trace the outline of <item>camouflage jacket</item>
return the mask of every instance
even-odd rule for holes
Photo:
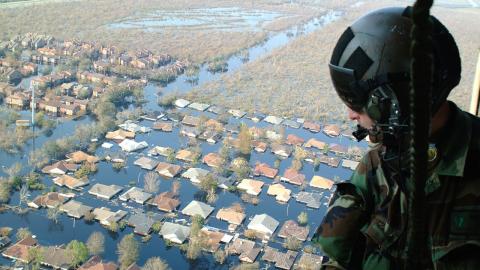
[[[324,219],[312,241],[317,243],[328,258],[323,267],[327,269],[404,269],[407,215],[407,199],[403,187],[385,176],[385,167],[378,150],[371,150],[365,156],[348,182],[337,184],[337,189],[331,201]],[[428,240],[422,252],[424,269],[480,269],[480,119],[460,110],[451,102],[452,113],[446,128],[436,144],[438,151],[437,161],[432,169],[426,182],[426,207],[425,211]]]

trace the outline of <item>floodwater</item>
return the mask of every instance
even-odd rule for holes
[[[289,15],[271,11],[263,10],[248,10],[235,7],[227,7],[225,8],[207,8],[176,10],[158,10],[132,16],[111,24],[107,27],[113,28],[128,29],[141,29],[144,31],[161,31],[167,29],[174,29],[180,31],[204,30],[247,31],[253,31],[255,32],[262,31],[262,25],[266,22],[276,19],[288,17]]]
[[[55,245],[64,244],[74,239],[85,241],[93,231],[100,231],[106,236],[105,251],[103,257],[107,260],[117,261],[116,246],[123,236],[134,231],[128,226],[123,232],[111,233],[97,222],[87,223],[83,220],[75,220],[62,215],[57,224],[46,218],[46,210],[33,210],[22,216],[10,212],[0,213],[0,227],[7,226],[15,228],[28,227],[38,238],[41,245]],[[135,160],[146,153],[153,145],[166,146],[178,149],[185,145],[186,139],[180,136],[177,126],[172,133],[154,132],[136,135],[135,141],[148,141],[149,149],[127,155],[127,167],[116,172],[109,163],[103,161],[98,164],[98,171],[89,177],[90,183],[83,192],[76,192],[77,196],[75,199],[93,207],[107,206],[113,210],[121,209],[131,212],[133,208],[148,211],[160,212],[146,206],[130,203],[123,205],[116,198],[112,203],[99,199],[85,192],[95,183],[114,184],[123,186],[125,191],[133,181],[139,187],[143,187],[142,179],[146,171],[132,164]],[[304,210],[308,213],[310,232],[311,236],[323,217],[330,192],[306,186],[305,191],[314,191],[323,193],[322,205],[320,209],[311,209],[291,198],[287,205],[276,202],[274,197],[267,195],[268,185],[264,187],[259,197],[260,201],[259,205],[244,204],[247,217],[242,226],[240,233],[255,214],[267,213],[280,222],[277,232],[287,219],[296,220],[298,215]],[[230,256],[224,265],[216,265],[211,255],[202,256],[194,262],[187,260],[177,246],[167,247],[159,235],[154,235],[149,242],[140,244],[140,256],[137,263],[142,266],[149,257],[158,256],[166,260],[168,264],[179,269],[225,269],[238,262],[238,256]],[[286,44],[296,36],[311,32],[340,17],[340,13],[332,11],[323,16],[312,21],[302,27],[298,27],[270,36],[267,41],[249,49],[250,62],[265,55],[272,50]],[[183,178],[173,179],[161,179],[160,192],[170,190],[173,181],[181,182],[180,195],[181,204],[179,210],[183,209],[192,199],[205,201],[205,196],[195,185]],[[35,141],[36,147],[40,147],[44,142],[73,134],[76,124],[91,123],[92,119],[87,116],[74,121],[62,120],[50,135],[41,134]],[[212,204],[216,209],[206,221],[207,225],[225,230],[228,223],[215,219],[218,208],[230,206],[233,202],[240,202],[240,194],[218,189],[218,200]],[[332,179],[336,176],[343,180],[347,179],[352,172],[342,167],[332,168],[322,163],[316,172],[311,164],[305,162],[301,172],[305,175],[308,182],[315,174]],[[337,143],[347,146],[358,145],[366,149],[366,143],[359,144],[344,137],[331,138],[322,133],[315,134],[303,129],[296,129],[285,127],[285,135],[294,134],[307,140],[313,138],[330,143]],[[27,153],[32,149],[31,143],[25,147],[25,153],[13,154],[0,153],[0,165],[9,166],[15,162],[20,162],[27,167]],[[156,101],[156,92],[159,86],[149,83],[145,89],[145,96],[148,101],[145,109],[160,110]],[[177,80],[162,88],[162,92],[177,91],[185,92],[191,89],[192,85],[184,81],[185,76],[180,76]],[[272,167],[277,157],[268,151],[264,153],[251,152],[250,165],[254,166],[257,161],[264,162]],[[220,75],[207,72],[206,67],[202,67],[199,78],[199,84],[218,79]],[[241,67],[243,63],[238,55],[228,59],[229,68],[227,75]],[[203,156],[210,152],[218,152],[221,143],[213,145],[202,141],[201,146]],[[236,119],[232,117],[230,123],[242,122],[250,126],[266,127],[271,125],[265,122],[255,123],[247,119]],[[292,157],[280,161],[279,175],[283,175],[286,168],[290,167]],[[275,236],[269,246],[280,248],[283,240]],[[181,109],[194,115],[204,114],[210,118],[216,118],[214,114]],[[295,194],[299,192],[301,188],[287,183],[282,183]],[[12,195],[11,205],[19,204],[18,191]],[[47,186],[53,185],[51,176],[43,176],[44,182]],[[272,180],[264,177],[254,177],[264,181],[267,185],[272,183]],[[106,155],[106,150],[100,147],[97,151],[98,156]],[[1,257],[0,264],[11,265],[12,262]],[[121,151],[117,144],[107,152]],[[143,120],[140,125],[151,126],[152,122]],[[30,200],[34,199],[40,192],[36,191],[30,195]],[[199,164],[195,166],[211,170],[205,164]],[[22,112],[25,118],[28,117],[29,112]],[[164,157],[153,157],[162,162]],[[179,218],[190,219],[179,214]],[[178,161],[180,165],[189,165]],[[139,243],[141,238],[137,236]],[[261,253],[257,259],[261,258]]]

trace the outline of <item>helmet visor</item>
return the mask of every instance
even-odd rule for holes
[[[366,105],[368,97],[368,93],[364,89],[358,85],[358,81],[355,75],[355,70],[334,65],[330,63],[329,65],[330,73],[334,87],[338,95],[346,105],[354,111],[361,112]]]

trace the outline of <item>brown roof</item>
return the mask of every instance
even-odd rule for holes
[[[281,184],[277,184],[279,183],[270,185],[267,191],[267,194],[270,195],[276,196],[276,199],[277,201],[286,202],[290,199],[291,190],[286,188]]]
[[[330,151],[338,154],[345,154],[349,151],[348,150],[346,147],[339,144],[331,144],[329,148]]]
[[[279,170],[269,167],[269,165],[265,163],[260,163],[256,165],[254,171],[254,175],[258,176],[262,175],[270,178],[274,178],[277,175],[278,171]]]
[[[107,132],[105,138],[110,140],[117,139],[124,140],[122,139],[129,138],[133,138],[135,137],[135,133],[133,132],[127,131],[120,129],[117,130],[112,132]]]
[[[65,196],[57,192],[50,192],[44,195],[38,196],[33,200],[33,203],[37,205],[39,207],[49,207],[53,208],[57,206],[61,205],[69,199]]]
[[[222,166],[222,160],[221,156],[217,153],[211,152],[213,153],[208,153],[205,157],[204,155],[203,162],[205,163],[209,166],[218,168]]]
[[[182,169],[182,167],[180,165],[172,164],[164,162],[159,162],[155,170],[156,171],[161,175],[167,177],[175,177]]]
[[[50,171],[54,169],[58,169],[64,172],[72,171],[76,171],[78,167],[76,164],[70,164],[64,161],[59,161],[55,163],[54,164],[45,166],[42,170],[43,173],[50,173]]]
[[[305,181],[305,175],[300,173],[296,170],[292,168],[287,168],[289,169],[286,169],[282,178],[284,181],[297,185],[302,185]]]
[[[103,262],[101,257],[97,256],[93,256],[79,268],[77,269],[80,270],[116,270],[119,268],[118,267],[115,263],[111,262],[105,263]]]
[[[194,152],[184,149],[178,151],[175,157],[177,159],[185,161],[190,162],[192,161],[196,154]]]
[[[201,121],[199,117],[191,116],[189,115],[185,115],[182,121],[182,124],[192,126],[197,126],[199,125]]]
[[[62,175],[53,179],[54,183],[60,186],[65,186],[71,189],[77,188],[85,185],[88,184],[88,180],[86,181],[84,181],[68,175]]]
[[[169,122],[155,122],[152,128],[155,130],[160,130],[166,132],[171,132],[173,129],[173,123]]]
[[[265,152],[267,148],[267,143],[265,142],[260,141],[256,140],[252,141],[252,147],[253,147],[255,151],[260,152]]]
[[[3,256],[14,259],[19,260],[23,262],[30,262],[31,260],[28,255],[29,249],[37,245],[37,241],[30,236],[18,242],[4,251],[2,254]]]
[[[66,155],[67,157],[68,158],[75,163],[80,163],[86,161],[91,163],[95,163],[99,161],[100,160],[96,157],[91,155],[89,155],[82,151],[77,151]]]
[[[205,230],[201,230],[200,232],[202,236],[206,239],[205,248],[208,251],[213,252],[217,251],[220,246],[220,243],[225,234],[220,232],[211,231]]]
[[[306,142],[304,146],[308,148],[313,147],[314,147],[322,151],[327,144],[324,142],[317,140],[313,138],[311,138]]]
[[[310,186],[319,188],[324,189],[331,189],[334,183],[332,180],[316,175],[314,175],[310,183]]]
[[[210,120],[206,121],[205,126],[209,128],[211,128],[215,130],[223,130],[224,125],[218,121],[214,119],[208,119]]]
[[[278,234],[278,236],[282,238],[286,238],[289,236],[293,236],[302,241],[306,241],[307,238],[309,233],[309,228],[307,227],[300,226],[296,221],[292,220],[287,220],[283,225],[280,230]]]
[[[245,214],[241,212],[238,212],[231,208],[221,208],[217,213],[216,218],[218,219],[227,221],[229,223],[239,225],[242,223],[245,218]]]
[[[241,190],[245,190],[248,194],[254,195],[258,195],[261,191],[264,184],[264,182],[256,180],[250,179],[243,179],[237,186],[237,188]]]
[[[293,145],[301,145],[303,144],[305,140],[304,139],[293,134],[289,134],[287,137],[286,142],[286,144]]]
[[[172,192],[163,192],[155,197],[152,202],[152,204],[157,205],[157,209],[167,212],[171,212],[175,210],[180,204],[181,203]]]
[[[307,129],[313,132],[318,132],[322,129],[321,128],[320,124],[309,121],[305,121],[303,125],[304,129]]]
[[[336,137],[340,135],[340,127],[332,124],[333,125],[326,125],[323,130],[327,135]]]

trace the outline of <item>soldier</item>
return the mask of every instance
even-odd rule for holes
[[[408,177],[408,146],[410,54],[411,8],[385,8],[370,13],[357,20],[343,33],[336,45],[329,66],[333,83],[338,95],[347,106],[349,118],[359,123],[359,130],[353,134],[360,140],[368,135],[378,141],[378,146],[367,153],[348,182],[338,184],[325,217],[313,239],[328,257],[322,267],[326,269],[403,269],[406,263],[407,196],[405,182]],[[432,29],[434,68],[431,104],[432,112],[430,131],[429,168],[425,191],[426,199],[425,214],[427,241],[421,250],[415,251],[423,257],[422,269],[480,269],[480,119],[461,110],[452,102],[447,100],[448,93],[459,83],[461,67],[459,53],[453,38],[445,27],[432,15]]]

